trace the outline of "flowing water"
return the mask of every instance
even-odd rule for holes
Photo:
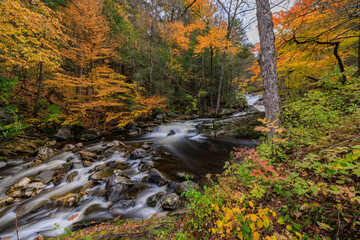
[[[8,237],[16,240],[15,223],[16,215],[18,215],[18,227],[20,239],[33,239],[38,236],[54,236],[63,233],[65,228],[70,228],[75,223],[81,221],[89,222],[104,219],[110,219],[121,215],[122,218],[145,219],[160,211],[159,203],[154,207],[147,206],[146,200],[149,196],[161,192],[165,194],[175,191],[168,186],[159,187],[155,184],[140,181],[148,174],[139,170],[141,162],[152,158],[155,153],[162,159],[155,168],[167,174],[168,178],[179,181],[175,176],[180,171],[195,175],[195,181],[199,180],[208,173],[220,173],[223,169],[224,162],[228,160],[230,152],[236,147],[253,147],[255,143],[239,139],[213,138],[198,133],[197,126],[201,123],[212,119],[199,119],[191,121],[170,123],[160,126],[151,133],[137,138],[123,142],[129,145],[141,146],[145,142],[149,142],[151,147],[146,158],[131,160],[126,157],[124,152],[116,152],[110,157],[103,161],[96,162],[90,167],[84,167],[78,155],[70,151],[62,152],[37,167],[29,168],[29,161],[21,159],[9,159],[4,167],[0,168],[0,198],[6,197],[6,191],[15,183],[25,177],[33,177],[45,170],[54,170],[60,168],[71,156],[73,164],[72,169],[66,174],[68,175],[77,170],[78,174],[72,183],[64,181],[58,185],[51,184],[44,188],[39,194],[27,199],[21,199],[10,205],[0,209],[0,237]],[[134,196],[135,204],[126,208],[111,208],[110,204],[103,195],[105,188],[105,182],[101,183],[91,188],[89,193],[84,195],[77,207],[67,208],[54,206],[53,201],[70,193],[78,193],[83,185],[87,183],[91,174],[89,171],[98,165],[114,161],[126,165],[124,171],[129,178],[136,183],[136,190]],[[106,147],[107,142],[102,141],[86,145],[83,150],[88,151],[95,151]]]

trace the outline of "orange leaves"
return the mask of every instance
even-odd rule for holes
[[[78,216],[80,215],[78,213],[73,215],[68,219],[66,220],[68,221],[72,221],[73,220]]]
[[[200,35],[196,38],[198,42],[198,46],[197,44],[194,51],[197,54],[204,52],[206,48],[208,48],[212,47],[218,51],[223,51],[227,46],[231,46],[231,42],[226,39],[227,32],[226,28],[222,23],[222,26],[218,27],[212,27],[208,32],[203,35]]]

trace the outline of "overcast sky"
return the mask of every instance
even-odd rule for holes
[[[259,38],[257,25],[256,16],[256,12],[255,10],[249,14],[248,22],[254,21],[253,22],[247,29],[247,33],[248,39],[251,43],[255,43],[259,42]],[[272,13],[282,10],[288,10],[290,9],[294,2],[294,0],[274,0],[276,1],[271,1],[271,5],[276,7],[273,7],[272,9]]]

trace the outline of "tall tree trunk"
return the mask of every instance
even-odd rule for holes
[[[204,91],[207,89],[205,75],[205,68],[204,57],[202,54],[202,80],[203,84],[202,89],[204,89]],[[204,113],[206,113],[206,97],[203,98],[204,104]],[[198,100],[200,101],[200,99]],[[200,104],[200,102],[198,103]]]
[[[210,96],[211,110],[213,114],[214,112],[213,95],[213,91],[212,87],[213,81],[213,60],[214,50],[212,46],[210,48],[210,53],[211,57],[210,62]]]
[[[215,113],[217,114],[220,107],[220,103],[222,94],[223,80],[224,76],[224,72],[226,60],[226,58],[227,52],[226,54],[227,48],[225,48],[225,50],[223,54],[223,58],[221,70],[219,85],[217,99],[216,108]]]
[[[228,95],[229,97],[229,101],[232,101],[232,88],[233,72],[233,56],[231,51],[230,53],[230,64],[229,69],[230,73],[229,80],[229,91]]]
[[[39,101],[41,94],[42,88],[43,72],[43,63],[41,60],[39,63],[39,75],[37,81],[37,94],[35,106],[33,114],[34,118],[35,117],[37,116],[39,108]]]
[[[154,93],[152,91],[153,73],[153,48],[151,40],[150,41],[150,56],[148,57],[150,57],[149,61],[150,59],[149,74],[149,89],[150,93]]]
[[[277,124],[279,124],[280,106],[280,100],[278,86],[278,79],[276,63],[275,46],[275,38],[273,29],[273,25],[272,14],[270,8],[269,0],[256,0],[257,16],[259,33],[260,43],[260,49],[259,62],[261,70],[262,78],[263,91],[264,95],[265,115],[267,120],[273,122],[277,121]],[[274,136],[275,132],[273,130],[269,132],[270,136]]]
[[[77,65],[75,70],[76,78],[80,78],[78,79],[82,78],[83,72],[83,68],[79,65]],[[81,86],[77,86],[76,89],[76,94],[79,98],[82,93],[82,88]]]

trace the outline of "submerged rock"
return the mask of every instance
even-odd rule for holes
[[[164,194],[163,192],[159,192],[161,193],[157,193],[148,197],[146,201],[147,205],[151,207],[155,207],[157,203],[158,202],[163,198]]]
[[[129,157],[129,159],[131,159],[132,160],[146,157],[146,155],[147,155],[145,150],[143,149],[134,149],[136,150],[132,151]]]
[[[162,173],[161,174],[158,170],[154,169],[151,169],[149,173],[149,176],[148,177],[150,181],[155,183],[159,186],[163,186],[167,184],[168,182],[167,180]]]
[[[114,208],[121,208],[121,209],[133,207],[135,206],[135,200],[131,199],[130,200],[124,199],[122,200],[120,200],[114,204],[111,208],[113,209]]]
[[[165,198],[161,201],[161,205],[163,209],[164,210],[171,211],[175,210],[179,207],[180,203],[180,198],[176,193],[172,193],[164,197]]]

